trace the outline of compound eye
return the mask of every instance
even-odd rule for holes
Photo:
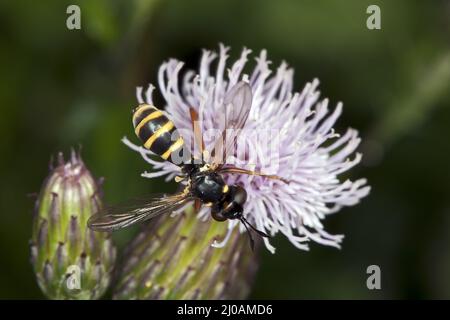
[[[234,194],[233,201],[241,206],[243,206],[247,199],[247,194],[244,188],[240,186],[236,185],[238,186],[235,186],[235,190]]]
[[[221,222],[227,220],[227,216],[226,218],[223,214],[223,211],[217,208],[214,208],[214,206],[211,210],[211,214],[214,220]]]
[[[227,207],[226,207],[223,213],[223,215],[227,217],[229,219],[237,219],[241,217],[243,212],[243,207],[239,204],[238,204],[234,201]]]

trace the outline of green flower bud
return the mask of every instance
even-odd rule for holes
[[[246,234],[240,234],[237,228],[232,232],[226,245],[222,248],[211,247],[214,241],[219,241],[226,236],[228,223],[218,222],[211,219],[204,221],[199,219],[191,206],[181,214],[174,217],[167,216],[149,224],[129,245],[124,256],[124,263],[121,268],[114,292],[114,299],[243,299],[248,296],[258,264],[256,251],[252,253]]]
[[[65,163],[62,154],[58,155],[57,167],[52,169],[41,190],[36,205],[33,224],[32,238],[30,242],[31,252],[31,261],[40,287],[47,297],[53,299],[97,299],[103,295],[109,284],[116,254],[110,234],[93,232],[87,226],[87,219],[101,207],[101,200],[98,185],[84,164],[79,155],[72,151],[70,162]]]

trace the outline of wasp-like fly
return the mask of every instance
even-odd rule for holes
[[[244,205],[247,198],[247,193],[241,185],[226,185],[222,174],[235,174],[258,175],[287,182],[282,178],[224,164],[229,152],[234,149],[236,143],[235,139],[226,139],[226,130],[237,130],[242,129],[248,117],[252,103],[252,94],[250,86],[244,82],[240,82],[231,88],[224,98],[223,113],[224,120],[221,136],[217,139],[211,152],[206,152],[197,112],[190,107],[190,113],[195,142],[199,146],[200,158],[192,156],[188,148],[184,148],[185,143],[183,137],[173,138],[173,134],[176,130],[174,123],[160,110],[153,106],[143,103],[133,110],[133,123],[136,135],[140,138],[144,147],[166,160],[180,166],[182,175],[176,178],[177,182],[185,181],[185,187],[178,193],[171,195],[155,195],[143,200],[135,201],[129,205],[113,207],[106,207],[89,219],[88,224],[91,229],[101,231],[112,231],[165,214],[171,213],[181,208],[189,202],[194,201],[197,209],[202,205],[210,206],[212,218],[218,221],[225,221],[229,219],[237,219],[242,222],[247,231],[252,249],[254,244],[251,234],[252,230],[262,237],[269,236],[251,225],[243,215]],[[180,164],[174,162],[174,158],[190,159]],[[205,160],[205,153],[210,160]]]

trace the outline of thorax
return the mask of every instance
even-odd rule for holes
[[[192,194],[196,197],[200,199],[204,203],[214,203],[219,201],[223,198],[226,189],[226,185],[221,175],[213,171],[211,171],[207,164],[203,166],[198,168],[191,176],[191,186]]]

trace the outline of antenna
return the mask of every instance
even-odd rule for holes
[[[241,219],[240,219],[244,226],[247,232],[247,234],[249,238],[250,244],[250,248],[251,246],[252,251],[254,251],[254,241],[251,235],[250,229],[248,227],[246,221],[242,216]]]
[[[252,251],[254,251],[254,241],[251,234],[251,230],[255,231],[259,236],[264,237],[270,237],[266,233],[257,229],[253,225],[248,222],[249,221],[242,216],[241,215],[240,220],[246,229],[247,233],[249,238],[250,244]],[[250,227],[251,229],[248,228]]]
[[[260,230],[258,230],[258,229],[248,222],[248,220],[243,217],[241,217],[242,222],[245,222],[244,224],[245,226],[245,223],[249,226],[262,237],[270,238],[270,236],[264,232]]]

